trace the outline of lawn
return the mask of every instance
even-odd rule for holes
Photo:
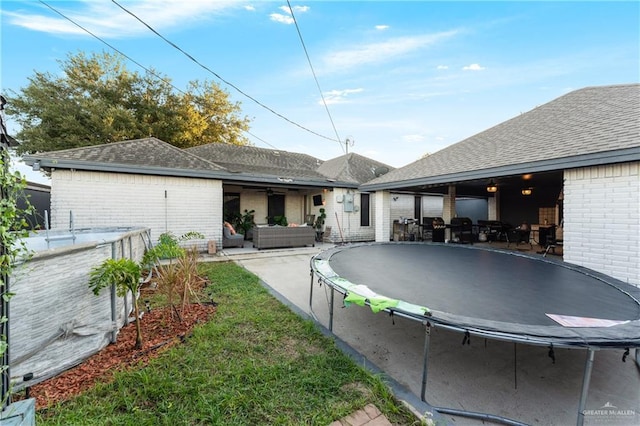
[[[203,291],[218,304],[216,313],[210,321],[195,327],[193,333],[185,342],[164,352],[147,366],[116,374],[111,382],[98,385],[71,400],[37,412],[37,425],[327,425],[370,403],[375,404],[394,424],[415,425],[421,424],[392,394],[381,377],[372,374],[359,366],[337,348],[333,340],[323,335],[312,321],[301,318],[267,292],[260,284],[256,276],[231,262],[200,264],[201,274],[209,278],[211,284]]]

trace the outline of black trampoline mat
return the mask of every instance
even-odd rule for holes
[[[443,244],[379,244],[356,245],[338,249],[329,256],[329,265],[335,273],[354,284],[362,284],[380,295],[456,316],[492,321],[537,326],[558,325],[545,314],[551,314],[622,321],[635,321],[640,319],[640,306],[634,296],[624,289],[639,289],[612,279],[608,280],[598,274],[543,259],[500,251],[467,246]]]

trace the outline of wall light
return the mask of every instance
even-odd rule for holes
[[[522,195],[524,196],[528,196],[532,194],[532,188],[523,188],[521,191]]]
[[[491,180],[487,186],[486,188],[487,192],[492,193],[498,192],[497,191],[498,187],[497,186],[493,180]]]

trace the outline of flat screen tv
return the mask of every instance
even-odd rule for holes
[[[313,205],[315,206],[319,206],[323,205],[322,202],[322,195],[314,195],[313,198]]]

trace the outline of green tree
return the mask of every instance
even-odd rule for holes
[[[10,91],[10,104],[5,113],[14,117],[21,130],[15,135],[20,144],[17,148],[18,154],[60,150],[153,136],[181,148],[213,143],[249,144],[242,132],[249,129],[249,118],[240,116],[240,104],[231,102],[229,94],[213,82],[191,81],[186,91],[178,91],[172,86],[169,78],[151,70],[143,75],[127,70],[122,57],[116,54],[102,53],[88,56],[80,52],[75,55],[69,54],[65,61],[59,61],[61,73],[37,72],[29,78],[29,84],[18,92]]]
[[[95,295],[99,295],[102,289],[109,287],[113,284],[116,286],[118,296],[125,296],[129,290],[132,294],[135,319],[136,333],[136,339],[134,349],[142,349],[143,342],[139,315],[140,316],[138,304],[138,293],[141,283],[141,268],[139,264],[130,259],[122,258],[120,259],[106,259],[103,263],[96,267],[92,268],[90,273],[89,286]]]

